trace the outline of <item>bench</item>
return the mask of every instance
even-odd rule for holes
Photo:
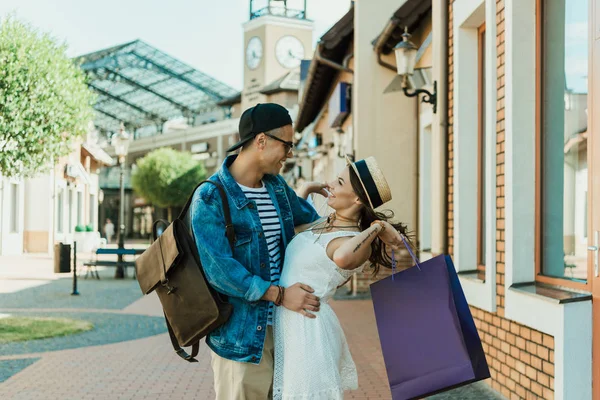
[[[100,279],[97,271],[95,267],[99,266],[116,267],[122,266],[124,269],[124,274],[126,277],[127,267],[133,267],[133,279],[136,279],[135,266],[135,261],[120,261],[99,260],[97,259],[98,255],[117,255],[115,256],[124,255],[122,256],[129,255],[135,256],[143,253],[146,249],[139,249],[125,248],[121,249],[117,248],[116,249],[110,248],[99,248],[95,250],[96,260],[91,260],[83,263],[85,267],[87,267],[86,273],[83,279],[87,279],[88,274],[97,279]]]

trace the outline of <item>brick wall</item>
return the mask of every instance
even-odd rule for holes
[[[505,203],[504,197],[505,189],[505,67],[505,23],[504,0],[497,0],[497,7],[497,104],[497,177],[496,181],[497,193],[496,204],[497,208],[496,257],[497,313],[490,313],[474,307],[471,308],[483,345],[491,371],[491,386],[506,397],[512,399],[541,399],[550,400],[554,398],[554,338],[504,318],[505,300]],[[453,255],[453,228],[454,224],[453,203],[453,137],[455,133],[453,127],[453,70],[453,1],[451,0],[449,10],[449,27],[448,124],[448,239],[449,253]]]
[[[496,17],[497,31],[496,43],[497,47],[497,99],[496,108],[497,112],[496,119],[497,138],[496,143],[497,158],[496,177],[496,244],[496,296],[497,312],[499,316],[504,317],[505,249],[505,227],[504,170],[505,138],[505,109],[504,105],[505,59],[505,43],[504,39],[505,35],[504,22],[504,0],[497,0],[497,13]]]
[[[491,386],[508,398],[535,399],[539,398],[549,400],[554,398],[553,390],[554,384],[554,341],[552,337],[503,318],[473,307],[471,309],[479,332],[491,371]]]

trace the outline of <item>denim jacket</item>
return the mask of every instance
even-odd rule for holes
[[[204,184],[194,193],[191,209],[191,225],[198,251],[207,280],[217,291],[227,296],[229,302],[233,307],[232,315],[226,323],[209,334],[206,340],[209,347],[221,357],[236,361],[260,364],[266,332],[269,302],[260,299],[271,285],[268,250],[256,204],[248,200],[228,169],[237,156],[233,155],[226,158],[221,168],[209,179],[220,182],[224,187],[229,201],[232,220],[235,230],[236,239],[233,253],[225,234],[225,223],[220,195],[214,185]],[[319,216],[312,206],[305,200],[297,196],[281,176],[265,175],[263,181],[278,213],[282,227],[281,254],[285,254],[285,248],[294,235],[294,226],[314,222]]]

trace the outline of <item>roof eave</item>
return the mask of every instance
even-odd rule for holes
[[[406,27],[410,33],[415,31],[421,23],[423,19],[426,15],[431,13],[432,5],[432,0],[407,0],[401,7],[397,9],[381,32],[371,43],[376,51],[380,51],[384,55],[390,54],[398,42],[402,40],[402,35]]]
[[[329,93],[331,88],[335,81],[334,77],[337,72],[334,68],[318,61],[315,54],[312,60],[305,86],[303,97],[300,102],[298,115],[295,122],[295,128],[297,132],[301,132],[314,121],[326,100],[325,96]],[[339,63],[343,61],[348,51],[348,46],[354,35],[354,7],[351,7],[349,11],[339,20],[333,25],[331,29],[322,36],[319,44],[323,57]]]

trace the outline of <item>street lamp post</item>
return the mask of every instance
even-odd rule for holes
[[[119,233],[118,247],[120,250],[124,249],[125,221],[125,215],[124,202],[125,198],[124,193],[124,176],[126,157],[128,153],[129,143],[130,142],[128,133],[125,130],[122,123],[118,135],[113,136],[112,143],[119,161],[120,167],[120,194]],[[118,263],[115,274],[115,279],[120,279],[124,278],[123,255],[121,252],[118,256]]]

